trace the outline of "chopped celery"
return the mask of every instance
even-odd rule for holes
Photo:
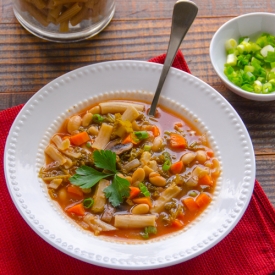
[[[249,37],[242,37],[238,39],[238,42],[232,38],[228,39],[225,44],[225,48],[227,57],[224,69],[224,73],[231,82],[246,91],[263,94],[270,93],[275,91],[275,36],[267,33],[262,33],[256,40],[256,42],[251,41]]]

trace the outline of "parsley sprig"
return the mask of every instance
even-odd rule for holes
[[[103,171],[99,171],[91,167],[83,165],[77,169],[75,174],[69,179],[71,183],[78,186],[82,188],[88,188],[92,187],[96,184],[102,179],[109,177],[113,177],[112,184],[105,188],[104,191],[106,198],[108,198],[110,203],[115,207],[122,203],[124,198],[128,197],[130,193],[130,188],[129,190],[130,183],[125,179],[118,176],[118,172],[116,168],[116,154],[109,150],[102,150],[93,152],[94,163],[96,168],[103,169]]]

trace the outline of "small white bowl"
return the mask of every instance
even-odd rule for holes
[[[235,85],[229,81],[224,73],[224,65],[226,61],[225,43],[228,39],[233,38],[237,41],[240,37],[247,36],[254,41],[259,36],[264,32],[269,33],[275,36],[275,14],[271,13],[257,12],[259,13],[251,13],[242,15],[230,20],[224,24],[217,30],[212,39],[210,45],[210,56],[211,62],[216,72],[223,82],[225,86],[233,92],[245,98],[258,101],[268,101],[275,100],[275,92],[268,94],[261,94],[251,93],[246,91]]]

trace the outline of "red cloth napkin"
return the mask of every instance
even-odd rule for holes
[[[8,192],[4,176],[3,167],[3,155],[5,143],[9,130],[16,116],[23,106],[21,105],[0,112],[0,192],[1,213],[0,218],[0,275],[53,275],[57,274],[76,275],[95,275],[99,274],[118,275],[134,274],[149,275],[171,274],[200,275],[221,275],[219,274],[228,275],[247,275],[268,275],[275,271],[275,210],[269,201],[258,182],[256,181],[252,198],[248,207],[243,217],[237,225],[228,236],[215,246],[206,252],[195,258],[186,262],[173,266],[160,269],[140,271],[130,271],[109,269],[100,267],[86,263],[71,257],[63,253],[51,246],[38,236],[27,224],[20,215],[13,203]],[[181,52],[179,51],[173,64],[174,67],[181,69],[190,73],[190,71]],[[163,63],[166,55],[162,55],[149,60],[152,62]]]

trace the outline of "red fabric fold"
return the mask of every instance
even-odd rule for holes
[[[98,274],[119,275],[133,274],[150,275],[172,274],[199,275],[211,274],[236,275],[242,274],[243,275],[268,275],[275,271],[275,211],[257,180],[255,186],[251,200],[247,209],[241,220],[228,236],[215,246],[201,255],[189,261],[170,267],[159,269],[143,271],[130,271],[109,269],[100,267],[83,262],[64,254],[47,243],[36,234],[27,224],[20,215],[13,203],[8,192],[4,176],[3,165],[3,158],[5,142],[11,126],[18,113],[24,105],[20,105],[0,112],[0,191],[1,212],[0,219],[0,243],[1,247],[0,254],[0,275],[49,275],[60,274],[73,275],[77,274],[84,275]],[[177,68],[191,73],[181,52],[179,51],[174,61],[173,66]],[[166,55],[162,55],[149,60],[152,62],[163,63]]]

